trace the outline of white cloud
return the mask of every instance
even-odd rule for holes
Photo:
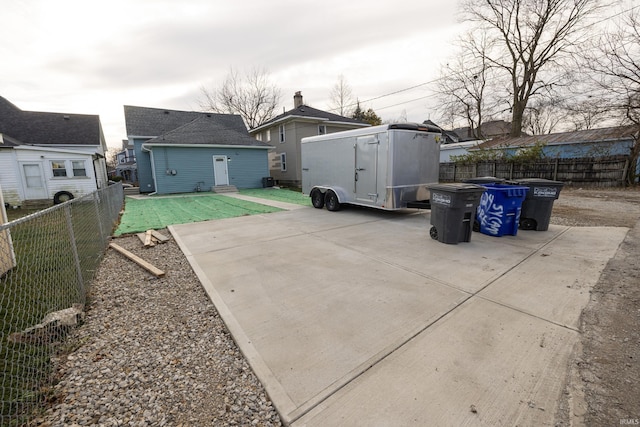
[[[319,108],[327,108],[328,95],[339,74],[344,75],[358,97],[363,100],[372,98],[433,79],[441,59],[450,47],[447,41],[457,30],[454,19],[455,2],[443,1],[438,5],[422,0],[401,0],[386,4],[359,1],[329,0],[319,3],[300,0],[245,1],[211,0],[162,1],[154,0],[113,0],[101,3],[78,0],[27,0],[3,5],[3,24],[0,28],[0,54],[4,64],[0,72],[0,94],[24,110],[59,111],[100,115],[108,144],[116,146],[125,138],[123,104],[183,109],[198,109],[199,86],[217,86],[232,67],[241,71],[262,66],[270,71],[275,83],[283,89],[283,107],[291,108],[293,92],[302,90],[306,101]],[[366,107],[381,108],[379,115],[390,118],[402,111],[398,108],[383,109],[388,105],[419,97],[424,91],[417,90],[373,102]],[[415,101],[402,105],[410,120],[426,119],[426,102]]]

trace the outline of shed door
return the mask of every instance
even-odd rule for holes
[[[42,199],[47,199],[48,197],[43,174],[42,163],[22,163],[23,180],[25,192],[25,197],[27,200]]]
[[[377,190],[377,162],[379,142],[377,135],[357,137],[355,148],[355,199],[361,201],[376,202],[378,197]]]
[[[214,172],[214,178],[215,186],[229,185],[228,171],[227,160],[227,156],[213,156]]]

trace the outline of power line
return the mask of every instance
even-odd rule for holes
[[[428,85],[436,83],[447,78],[446,76],[441,76],[425,82],[401,89],[381,95],[361,101],[356,102],[343,107],[344,108],[349,108],[357,106],[359,104],[363,104],[412,90]],[[640,5],[636,5],[601,19],[597,21],[593,22],[585,27],[588,28],[614,18],[635,10],[640,8]],[[391,108],[413,102],[423,99],[436,96],[436,94],[432,94],[383,107],[377,108],[379,110]],[[340,109],[339,107],[337,108],[330,109],[327,111],[336,111]],[[454,72],[451,73],[461,75],[462,71]],[[590,38],[598,37],[601,35],[594,35]],[[626,45],[632,43],[629,42],[624,44]],[[464,57],[470,54],[463,54]],[[480,67],[478,67],[478,71],[480,71]]]

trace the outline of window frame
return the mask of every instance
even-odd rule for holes
[[[281,172],[285,172],[287,171],[286,160],[286,152],[282,152],[284,153],[280,153],[280,170]]]
[[[69,178],[69,173],[68,175],[66,160],[53,160],[53,159],[49,161],[50,169],[52,173],[52,177],[55,178]],[[56,171],[63,171],[65,175],[60,175],[56,174]]]
[[[68,159],[64,160],[56,159],[49,159],[49,165],[51,172],[51,178],[56,179],[89,178],[87,160],[85,159]],[[82,171],[83,174],[79,174],[75,171]],[[73,167],[75,166],[79,166],[81,163],[82,167]]]
[[[285,143],[286,141],[286,131],[285,126],[284,124],[280,124],[279,127],[279,142],[281,143]]]
[[[84,178],[88,177],[87,169],[87,165],[85,160],[70,160],[72,175],[72,177],[77,178]],[[82,170],[84,174],[80,175],[76,174],[76,170]],[[82,164],[82,168],[76,168],[76,163],[80,163]]]
[[[318,135],[326,135],[326,125],[322,124],[319,124],[318,127]]]

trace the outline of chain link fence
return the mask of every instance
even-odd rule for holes
[[[16,220],[0,226],[0,425],[16,426],[27,425],[35,409],[46,399],[52,384],[53,374],[52,358],[63,344],[66,334],[83,319],[87,289],[105,252],[110,237],[117,223],[124,199],[122,184],[116,184],[87,195]]]

